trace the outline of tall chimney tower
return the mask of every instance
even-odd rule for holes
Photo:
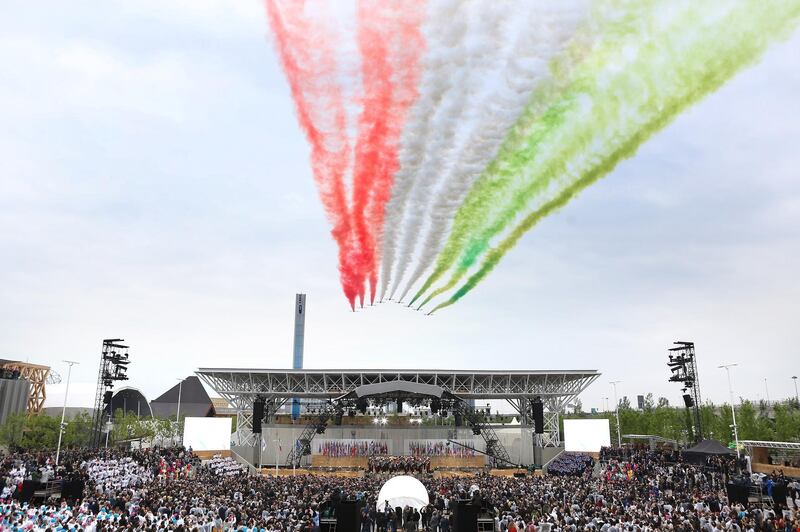
[[[294,329],[293,360],[293,369],[303,369],[304,336],[306,305],[306,294],[296,294],[295,303]],[[297,420],[300,416],[300,402],[299,398],[292,398],[292,419]]]

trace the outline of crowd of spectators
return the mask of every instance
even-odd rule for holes
[[[0,379],[17,380],[20,378],[21,374],[20,370],[15,368],[14,369],[4,368],[0,368]]]
[[[213,456],[205,465],[211,472],[218,476],[228,477],[241,474],[246,471],[242,464],[241,464],[232,458],[218,454]]]
[[[384,473],[419,473],[430,472],[430,458],[425,456],[409,456],[374,456],[369,458],[368,465],[369,472]]]
[[[552,474],[521,478],[480,475],[472,478],[436,478],[427,472],[415,473],[429,491],[430,505],[418,511],[379,508],[376,501],[380,487],[394,473],[381,470],[356,478],[307,476],[252,476],[243,471],[233,471],[220,479],[226,461],[213,459],[203,465],[190,451],[179,449],[143,451],[67,451],[56,468],[51,454],[13,454],[0,459],[3,498],[0,502],[0,530],[196,530],[206,532],[229,530],[280,532],[314,532],[326,516],[330,518],[337,501],[351,499],[359,502],[363,530],[415,530],[419,527],[432,532],[450,532],[456,500],[468,500],[481,506],[483,514],[494,519],[495,529],[504,532],[600,531],[604,532],[673,530],[710,532],[715,530],[784,532],[800,530],[800,517],[792,501],[798,499],[797,483],[787,483],[788,497],[768,507],[730,503],[724,493],[728,472],[724,464],[694,465],[682,462],[680,458],[642,450],[606,450],[599,473],[593,474],[587,466],[581,474]],[[46,473],[58,478],[80,478],[85,484],[82,498],[28,503],[20,500],[20,481],[42,478]],[[767,477],[774,483],[783,482],[778,473]]]
[[[563,453],[551,462],[548,467],[548,474],[560,476],[586,476],[591,475],[595,462],[593,458],[587,454],[581,453]]]

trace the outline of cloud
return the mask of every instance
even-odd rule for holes
[[[0,355],[50,364],[65,376],[62,358],[77,360],[69,403],[91,405],[102,337],[123,336],[132,346],[131,383],[153,398],[200,366],[288,367],[291,359],[293,294],[302,290],[309,294],[306,352],[307,367],[597,368],[605,374],[583,397],[584,407],[599,406],[610,391],[607,381],[621,379],[620,396],[651,392],[679,401],[678,390],[666,383],[665,350],[676,338],[697,341],[704,395],[719,402],[727,398],[727,383],[715,367],[722,361],[740,362],[736,389],[756,396],[767,376],[776,396],[794,393],[786,369],[794,366],[797,331],[800,206],[799,157],[793,141],[800,135],[800,60],[797,35],[674,123],[613,174],[531,232],[490,279],[460,305],[430,318],[393,304],[351,313],[338,290],[336,256],[308,167],[308,149],[295,120],[288,91],[269,44],[261,1],[98,2],[92,5],[6,2],[0,8],[0,162]],[[47,405],[60,406],[59,387],[51,387]]]

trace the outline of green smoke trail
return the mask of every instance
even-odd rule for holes
[[[432,312],[453,304],[476,286],[516,244],[522,236],[542,219],[567,203],[585,188],[613,170],[620,161],[634,155],[640,145],[670,122],[682,111],[722,85],[737,72],[757,60],[771,42],[788,36],[800,21],[800,1],[753,1],[737,2],[735,9],[723,16],[710,19],[707,25],[693,29],[693,37],[683,37],[683,43],[667,42],[643,55],[642,59],[650,70],[650,94],[634,105],[638,107],[630,122],[621,124],[611,137],[612,141],[598,150],[599,157],[588,157],[580,172],[573,172],[560,179],[563,188],[520,222],[499,245],[489,252],[478,270],[446,301],[435,308]],[[612,107],[618,105],[613,100],[608,103]]]
[[[564,55],[550,65],[552,80],[534,92],[529,105],[509,134],[495,159],[489,164],[468,195],[456,216],[448,241],[438,258],[435,268],[411,301],[412,305],[454,264],[464,248],[470,234],[485,222],[493,208],[503,203],[497,196],[518,177],[522,168],[529,166],[533,155],[538,153],[538,145],[547,140],[549,132],[559,126],[565,119],[569,110],[580,104],[574,97],[581,95],[581,89],[591,78],[590,74],[602,70],[615,58],[612,52],[642,41],[650,30],[650,25],[643,23],[658,10],[658,6],[668,4],[672,0],[601,0],[595,4],[586,26],[581,30]],[[426,297],[420,308],[437,295],[453,287],[459,278],[455,278]]]

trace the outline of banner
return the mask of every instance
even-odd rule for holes
[[[391,442],[387,440],[357,439],[315,439],[312,454],[333,457],[345,457],[382,456],[389,455],[391,450]]]
[[[474,450],[463,446],[475,447],[475,442],[471,440],[451,440],[462,445],[458,445],[445,439],[420,439],[418,440],[406,440],[407,454],[414,456],[425,456],[429,457],[440,456],[467,457],[474,456],[477,454]]]

